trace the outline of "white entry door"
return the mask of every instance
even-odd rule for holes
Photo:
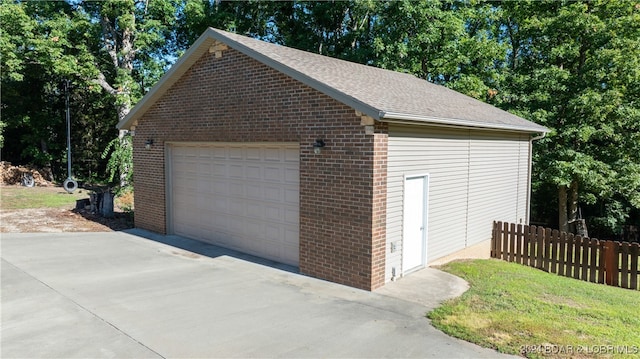
[[[402,266],[404,274],[423,267],[426,265],[427,226],[428,180],[428,175],[409,177],[405,178],[404,193],[403,233],[402,252]]]

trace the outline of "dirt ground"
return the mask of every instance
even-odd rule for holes
[[[116,207],[114,218],[105,218],[92,213],[87,209],[76,209],[71,206],[60,208],[41,208],[19,209],[10,209],[0,208],[0,233],[24,233],[43,232],[47,233],[54,232],[92,232],[115,231],[127,229],[133,227],[132,215],[125,213],[120,209]]]
[[[66,232],[97,232],[122,230],[132,228],[130,221],[123,213],[116,213],[116,218],[112,219],[103,218],[85,211],[73,210],[61,208],[41,208],[35,209],[0,210],[0,233]]]

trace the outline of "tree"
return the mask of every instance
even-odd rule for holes
[[[498,104],[550,128],[552,132],[536,146],[534,173],[537,191],[542,191],[546,188],[556,188],[560,228],[567,231],[567,224],[577,218],[580,204],[586,205],[591,211],[591,223],[601,233],[612,234],[628,215],[630,207],[639,208],[640,181],[638,181],[640,158],[640,108],[638,86],[640,78],[640,7],[630,0],[600,2],[507,2],[500,4],[504,11],[502,36],[509,45],[508,72]]]
[[[74,152],[90,157],[90,163],[101,162],[98,166],[104,169],[107,161],[100,161],[99,155],[116,132],[115,124],[126,116],[134,102],[164,73],[175,54],[175,39],[171,25],[174,21],[177,4],[169,0],[89,2],[15,2],[3,0],[0,12],[3,28],[0,44],[3,62],[2,85],[3,122],[6,118],[7,132],[18,136],[4,153],[10,157],[39,164],[63,162],[65,144],[60,120],[64,112],[60,84],[66,80],[72,80],[73,127],[74,144],[82,143],[81,148],[74,148]],[[80,166],[89,168],[89,177],[100,171],[94,165],[81,162]],[[120,167],[125,172],[131,168],[130,158],[117,157],[129,161]]]
[[[182,10],[178,15],[176,35],[177,42],[181,50],[188,48],[209,26],[267,41],[277,42],[275,35],[278,31],[274,23],[274,17],[279,8],[290,3],[284,2],[280,3],[255,0],[243,1],[223,1],[196,0],[185,2]]]
[[[103,123],[85,126],[90,117],[104,118],[106,114],[100,106],[101,97],[82,79],[93,74],[93,68],[85,61],[89,54],[78,42],[86,31],[89,23],[85,18],[77,15],[69,4],[61,2],[39,3],[17,3],[4,1],[0,7],[0,20],[3,26],[0,36],[0,50],[2,54],[2,96],[3,118],[7,135],[3,150],[4,158],[53,168],[53,172],[58,178],[62,178],[62,170],[56,170],[64,167],[66,143],[64,116],[64,82],[70,79],[72,86],[72,111],[74,115],[73,137],[93,139],[90,141],[72,141],[74,153],[95,151],[101,144],[94,130],[100,131]],[[86,166],[90,173],[99,171],[100,163],[91,163]],[[80,105],[80,101],[92,100]]]
[[[189,45],[210,26],[317,53],[408,73],[483,100],[550,128],[552,132],[534,146],[533,213],[541,220],[556,215],[562,229],[583,209],[592,229],[611,235],[630,214],[640,212],[640,5],[630,0],[592,1],[520,1],[516,2],[458,1],[372,1],[285,2],[198,0],[132,0],[93,2],[35,2],[0,0],[0,29],[2,118],[0,122],[0,146],[4,143],[3,156],[60,168],[64,161],[62,82],[71,79],[74,151],[81,160],[73,166],[89,177],[108,168],[125,176],[131,173],[130,139],[123,136],[108,145],[116,135],[114,127]],[[550,209],[548,205],[551,196],[558,209]],[[105,158],[96,160],[95,154],[106,152]]]
[[[161,75],[167,68],[171,57],[174,53],[175,39],[170,27],[176,17],[176,4],[169,0],[141,1],[128,0],[108,2],[89,3],[84,10],[91,18],[98,19],[100,27],[98,42],[93,45],[96,60],[102,60],[97,65],[98,72],[93,81],[99,85],[109,94],[113,96],[117,113],[118,122],[123,120],[130,111],[133,101],[138,99]],[[120,131],[117,142],[111,142],[108,148],[113,148],[112,156],[107,167],[112,171],[117,167],[120,173],[119,181],[122,188],[131,182],[133,168],[130,144],[126,131]],[[113,179],[113,172],[109,178]]]

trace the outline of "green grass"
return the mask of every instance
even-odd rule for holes
[[[82,189],[76,190],[73,194],[69,194],[61,187],[30,187],[32,188],[17,186],[2,186],[0,189],[0,208],[4,210],[38,208],[75,208],[76,199],[88,198],[88,192]]]
[[[437,328],[448,334],[504,353],[519,354],[532,358],[547,357],[640,357],[640,292],[586,282],[559,276],[521,265],[497,260],[454,261],[439,268],[463,278],[470,283],[471,289],[458,298],[449,301],[427,315]],[[627,350],[628,354],[619,354]]]

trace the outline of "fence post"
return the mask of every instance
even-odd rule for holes
[[[608,285],[614,285],[616,281],[618,263],[617,262],[617,254],[615,250],[615,243],[612,241],[606,241],[604,247],[604,252],[605,261],[604,265],[605,267],[605,283]]]
[[[606,269],[606,241],[602,240],[600,240],[598,246],[599,254],[598,263],[599,261],[598,270],[598,283],[602,284],[607,282],[606,281],[605,275]]]
[[[630,289],[638,289],[638,284],[639,274],[638,276],[639,263],[640,247],[638,243],[632,243],[630,249],[631,257],[630,264],[631,268]]]
[[[490,256],[491,258],[495,258],[496,248],[496,243],[497,237],[496,239],[497,231],[497,222],[495,221],[493,222],[492,233],[491,245]]]

